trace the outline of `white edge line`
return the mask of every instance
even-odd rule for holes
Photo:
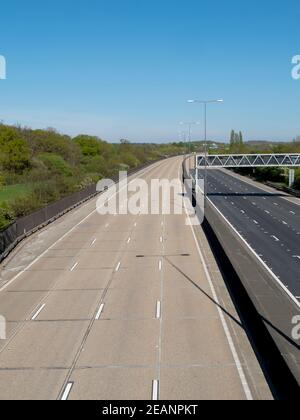
[[[249,249],[258,259],[264,267],[272,276],[275,280],[283,289],[288,295],[296,304],[300,309],[300,303],[296,300],[294,296],[284,285],[280,280],[268,266],[259,256],[247,242],[240,234],[236,229],[221,212],[214,204],[211,200],[207,198],[209,201],[217,211],[234,231]]]
[[[45,307],[46,305],[47,304],[43,304],[35,313],[32,317],[31,320],[34,321]]]
[[[159,397],[159,382],[158,380],[154,380],[152,386],[152,400],[154,401],[158,401]]]
[[[14,277],[0,288],[0,293],[4,290],[10,285],[25,272],[30,268],[45,255],[50,250],[59,243],[65,238],[79,226],[83,223],[92,215],[97,212],[97,209],[95,209],[74,226],[67,232],[55,242],[50,246],[41,254],[35,259],[25,268],[22,270]],[[161,162],[160,162],[156,165],[151,165],[151,167],[147,170],[140,172],[138,172],[131,177],[136,176],[140,173],[140,175],[144,175],[152,170],[157,168],[163,161]],[[109,201],[122,190],[122,189],[121,189],[111,196],[108,200]],[[92,202],[90,201],[87,203],[89,204]]]
[[[99,320],[103,311],[105,304],[103,304],[105,303],[101,304],[99,309],[96,315],[95,320]]]
[[[66,387],[61,398],[61,401],[67,401],[74,384],[73,382],[69,382],[66,386]]]
[[[248,384],[245,374],[238,355],[230,332],[223,314],[220,308],[220,303],[208,270],[203,254],[201,250],[193,228],[192,223],[190,223],[190,226],[197,249],[209,284],[211,289],[212,293],[214,299],[217,304],[217,308],[220,319],[228,342],[232,355],[234,359],[239,376],[247,399],[250,400],[254,400]],[[184,206],[187,215],[190,220],[190,217],[187,211],[186,206]]]

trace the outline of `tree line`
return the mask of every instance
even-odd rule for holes
[[[230,134],[230,138],[229,153],[264,153],[269,154],[296,153],[300,153],[300,136],[298,136],[290,142],[275,143],[269,142],[245,143],[242,132],[236,132],[233,129]],[[245,175],[250,175],[259,181],[271,181],[286,185],[288,177],[286,171],[279,167],[271,167],[269,168],[254,168],[242,168],[235,170],[238,172]],[[295,172],[296,172],[295,182],[293,188],[300,190],[300,170],[298,167]]]
[[[185,151],[183,143],[158,144],[134,144],[124,139],[118,144],[111,144],[97,137],[84,134],[73,137],[58,133],[55,129],[38,130],[1,124],[0,129],[0,229],[11,223],[14,219],[28,214],[80,189],[92,184],[97,183],[100,179],[113,177],[121,170],[129,170],[162,157],[181,154]]]

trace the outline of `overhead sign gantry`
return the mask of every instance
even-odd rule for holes
[[[199,169],[207,167],[218,168],[224,168],[263,167],[300,167],[300,154],[239,154],[217,155],[206,155],[202,154],[200,155],[196,155],[196,167]]]

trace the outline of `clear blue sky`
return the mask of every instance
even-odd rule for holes
[[[218,140],[228,139],[230,129],[243,130],[246,139],[288,140],[300,134],[300,80],[296,81],[291,78],[291,58],[300,52],[300,0],[273,1],[241,0],[235,1],[175,0],[48,0],[10,0],[1,4],[0,23],[0,55],[5,55],[7,62],[7,81],[0,80],[0,118],[6,122],[38,127],[54,127],[66,133],[75,134],[83,132],[94,134],[111,141],[127,138],[136,141],[161,141],[178,139],[179,120],[202,120],[201,106],[185,104],[187,99],[195,97],[203,99],[225,98],[224,105],[212,105],[209,110],[209,136]],[[202,125],[193,131],[196,138],[202,137]]]

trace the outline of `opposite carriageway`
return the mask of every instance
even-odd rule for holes
[[[206,178],[207,203],[205,216],[233,266],[257,311],[278,346],[279,350],[299,383],[300,383],[300,371],[299,344],[292,335],[292,320],[294,316],[299,316],[299,271],[298,256],[300,231],[299,214],[299,205],[292,203],[278,194],[273,194],[263,190],[263,186],[256,187],[244,181],[240,177],[220,168],[235,167],[242,162],[243,157],[236,158],[235,163],[230,161],[230,155],[218,157],[221,163],[217,163],[215,155],[206,156],[197,156],[197,170],[199,178]],[[298,157],[293,159],[288,155],[280,155],[282,160],[277,163],[287,162],[286,156],[289,156],[289,167],[293,161],[295,167]],[[251,155],[250,163],[254,166],[263,166],[258,164],[258,155]],[[276,166],[272,163],[270,154],[267,161],[265,156],[264,166]],[[210,164],[209,170],[205,173],[204,171]]]

